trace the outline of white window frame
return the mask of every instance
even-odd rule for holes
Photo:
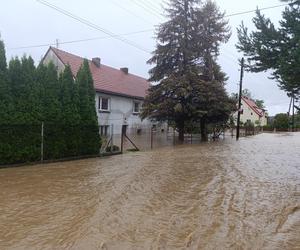
[[[105,112],[109,113],[110,111],[110,107],[111,99],[108,97],[103,96],[99,96],[98,100],[99,104],[98,102],[98,108],[100,112]],[[108,107],[107,109],[103,109],[102,106],[102,99],[107,99],[108,101]]]
[[[133,114],[139,114],[141,111],[141,102],[137,101],[133,101]],[[135,104],[138,104],[139,110],[137,111],[135,111]]]

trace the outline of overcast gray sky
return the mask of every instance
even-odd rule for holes
[[[36,61],[40,60],[47,50],[47,46],[34,48],[13,49],[17,47],[55,43],[56,38],[61,42],[108,36],[103,33],[87,26],[33,0],[11,0],[2,1],[0,11],[0,28],[1,36],[6,45],[8,59],[14,56],[31,55]],[[149,30],[144,32],[124,37],[149,51],[153,51],[155,45],[154,30],[155,26],[164,21],[162,5],[165,0],[86,0],[82,1],[68,0],[46,0],[49,2],[90,21],[99,26],[116,34],[124,34],[139,31]],[[103,63],[117,68],[124,67],[129,67],[130,72],[147,78],[150,66],[145,63],[150,58],[150,54],[113,38],[106,38],[83,42],[62,44],[58,48],[88,58],[101,57]],[[255,98],[264,100],[270,115],[288,111],[289,100],[284,92],[279,89],[276,82],[268,79],[269,73],[252,74],[246,72],[244,80],[244,87],[250,90]],[[234,47],[237,41],[236,28],[243,21],[251,30],[253,26],[251,20],[254,16],[254,13],[228,17],[232,31],[232,37],[226,45],[222,46],[219,61],[223,69],[229,76],[227,87],[228,93],[237,92],[238,88],[239,74],[238,60],[241,56]],[[245,11],[282,4],[279,0],[255,0],[247,1],[225,0],[217,0],[220,9],[229,14]],[[276,23],[281,19],[281,13],[284,7],[262,11]]]

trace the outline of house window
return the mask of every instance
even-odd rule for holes
[[[109,125],[101,125],[100,128],[100,136],[107,136],[108,134],[109,129]]]
[[[251,113],[251,117],[253,115],[252,111]]]
[[[140,113],[140,104],[141,106],[140,102],[135,102],[137,101],[133,102],[133,113],[136,114]]]
[[[103,112],[109,112],[110,110],[110,99],[105,97],[99,97],[99,110]]]

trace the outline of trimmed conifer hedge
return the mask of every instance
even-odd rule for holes
[[[70,65],[66,66],[63,72],[58,74],[56,66],[52,63],[45,65],[41,64],[36,67],[32,58],[24,56],[20,59],[17,57],[11,59],[8,66],[6,62],[4,42],[0,40],[0,165],[20,163],[33,162],[41,160],[41,147],[42,139],[41,132],[42,124],[44,121],[43,159],[48,160],[66,158],[77,156],[95,155],[99,153],[100,144],[100,140],[95,101],[95,93],[92,76],[90,70],[88,61],[84,60],[78,72],[75,81]]]
[[[98,155],[101,144],[100,136],[96,136],[99,130],[98,126],[86,125],[66,126],[68,125],[49,124],[45,123],[44,127],[43,150],[43,159],[46,160],[62,159],[66,158],[90,155]],[[0,125],[0,165],[15,164],[31,162],[36,162],[41,160],[41,148],[42,142],[41,129],[41,125]]]
[[[38,161],[40,158],[41,152],[41,126],[33,125],[0,125],[0,165],[5,164],[13,164]]]

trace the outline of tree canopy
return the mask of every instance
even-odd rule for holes
[[[238,37],[239,41],[237,45],[238,50],[243,52],[248,61],[247,69],[252,72],[259,72],[271,70],[272,74],[272,78],[277,80],[280,87],[283,90],[290,96],[299,97],[300,91],[300,48],[299,44],[300,34],[300,0],[292,1],[284,0],[284,2],[290,3],[285,9],[282,14],[282,19],[279,23],[279,27],[277,29],[273,22],[259,11],[256,11],[256,17],[252,20],[257,30],[249,32],[248,28],[242,23],[238,29]]]
[[[150,71],[150,81],[155,82],[155,85],[151,87],[144,103],[142,117],[149,117],[154,120],[165,121],[175,125],[179,132],[179,139],[183,140],[185,124],[193,122],[202,123],[203,139],[205,136],[204,130],[207,123],[227,120],[233,107],[233,103],[228,96],[225,90],[224,85],[227,78],[225,74],[215,60],[219,54],[219,48],[220,44],[227,41],[230,36],[230,30],[227,22],[224,18],[224,13],[221,13],[215,3],[211,1],[203,3],[196,0],[171,0],[169,6],[166,10],[167,16],[169,20],[159,26],[157,32],[157,45],[153,55],[147,63],[155,65]]]

